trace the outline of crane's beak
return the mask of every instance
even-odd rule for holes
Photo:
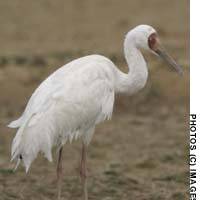
[[[155,55],[157,55],[163,60],[171,66],[181,75],[183,75],[183,71],[182,67],[178,64],[176,62],[164,49],[164,48],[159,45],[160,46],[153,51],[157,54]]]

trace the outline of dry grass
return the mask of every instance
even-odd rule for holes
[[[90,199],[115,200],[180,200],[187,199],[187,179],[188,175],[187,156],[188,152],[187,143],[187,126],[189,95],[188,45],[189,41],[188,34],[188,7],[186,0],[176,0],[172,2],[165,0],[153,0],[149,1],[139,0],[112,0],[108,1],[102,0],[88,0],[81,2],[74,0],[67,1],[62,0],[56,1],[41,0],[36,1],[15,0],[11,1],[0,1],[1,22],[0,39],[1,46],[0,53],[0,162],[0,200],[12,200],[16,199],[27,200],[46,200],[55,199],[56,189],[55,163],[49,163],[40,156],[33,164],[30,172],[27,176],[21,166],[16,173],[12,172],[13,164],[9,163],[10,155],[10,147],[15,131],[6,128],[6,123],[19,116],[32,92],[43,79],[58,67],[72,59],[90,53],[99,53],[110,57],[125,72],[125,63],[122,53],[122,42],[125,32],[134,26],[143,23],[150,24],[157,28],[165,45],[184,68],[184,77],[180,78],[158,60],[152,56],[147,55],[147,59],[150,66],[150,76],[146,88],[133,97],[117,97],[116,104],[112,121],[99,125],[89,150],[89,189]],[[64,199],[81,199],[81,187],[76,169],[79,160],[80,142],[70,145],[66,145],[64,155],[64,172],[63,195]]]

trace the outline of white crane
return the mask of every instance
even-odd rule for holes
[[[27,172],[32,162],[37,156],[38,152],[42,152],[49,161],[52,161],[52,155],[51,151],[53,146],[59,147],[59,153],[57,167],[58,191],[58,199],[60,199],[61,193],[62,161],[62,152],[63,146],[67,141],[71,141],[78,138],[82,138],[82,147],[80,173],[83,185],[84,199],[88,200],[87,184],[86,179],[86,151],[95,130],[96,124],[111,118],[113,109],[115,94],[120,93],[132,95],[144,87],[147,80],[148,72],[146,63],[140,50],[144,49],[154,53],[170,64],[181,74],[183,70],[161,47],[157,32],[151,26],[145,25],[140,25],[129,31],[124,40],[124,52],[126,60],[128,64],[129,70],[128,74],[122,72],[114,65],[112,61],[105,57],[100,55],[90,55],[74,60],[60,68],[43,81],[33,94],[30,99],[22,116],[8,125],[11,128],[19,128],[12,143],[12,160],[18,161],[16,167],[22,160]]]

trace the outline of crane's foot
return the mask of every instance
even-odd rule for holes
[[[88,195],[87,180],[87,174],[85,169],[81,169],[80,172],[80,177],[83,188],[83,192],[84,198],[82,199],[87,200],[88,200]]]
[[[86,147],[83,143],[82,152],[82,154],[80,166],[80,176],[81,182],[83,186],[83,190],[84,200],[88,200],[88,196],[87,181],[87,176],[86,161]]]
[[[84,199],[84,200],[88,200],[88,196],[87,198],[88,194],[87,182],[88,178],[87,180],[87,174],[83,173],[83,175],[80,171],[80,181],[82,185],[83,192],[84,196],[86,196]]]
[[[62,180],[62,146],[60,150],[59,151],[59,153],[57,167],[57,186],[58,192],[57,196],[58,194],[57,199],[60,200],[61,200],[61,194]]]

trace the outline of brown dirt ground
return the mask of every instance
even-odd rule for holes
[[[143,90],[133,97],[117,97],[113,119],[98,126],[94,137],[89,149],[89,195],[91,200],[180,200],[187,199],[188,175],[188,166],[187,157],[188,153],[187,134],[188,127],[189,99],[189,11],[187,0],[176,0],[172,1],[166,0],[87,0],[83,1],[73,0],[47,0],[30,1],[24,0],[0,1],[0,22],[1,26],[0,33],[0,161],[0,200],[45,200],[56,199],[56,179],[55,170],[56,162],[50,163],[40,156],[33,164],[29,173],[25,174],[22,166],[14,174],[12,170],[14,165],[10,161],[10,147],[15,131],[6,128],[6,124],[20,115],[24,108],[31,94],[40,82],[49,74],[63,64],[77,57],[92,53],[99,53],[111,58],[122,70],[127,71],[122,49],[124,34],[133,27],[143,23],[153,25],[158,31],[165,46],[184,68],[184,76],[180,78],[158,59],[150,55],[145,55],[148,61],[150,74],[147,86]],[[63,199],[81,200],[81,185],[76,171],[79,159],[80,141],[69,145],[65,145],[64,158]]]

